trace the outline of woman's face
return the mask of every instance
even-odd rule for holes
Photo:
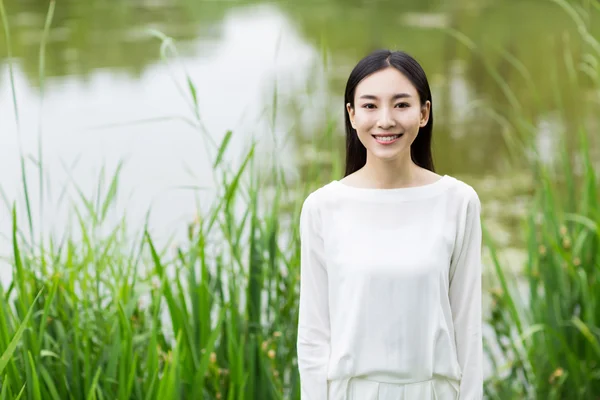
[[[421,106],[419,96],[414,86],[403,74],[393,67],[389,67],[368,76],[357,85],[354,98],[354,108],[349,102],[346,106],[353,128],[357,131],[358,137],[367,150],[367,158],[373,157],[384,160],[393,160],[406,155],[410,158],[410,147],[417,136],[419,128],[427,124],[431,105],[428,100],[425,105]]]

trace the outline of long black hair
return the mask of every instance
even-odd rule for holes
[[[415,87],[419,95],[421,106],[425,105],[426,101],[430,101],[431,107],[428,123],[419,129],[418,134],[411,147],[411,159],[416,165],[434,172],[434,167],[431,146],[433,120],[432,97],[428,81],[425,72],[417,61],[405,52],[384,50],[377,50],[359,61],[352,71],[348,79],[345,92],[344,107],[346,135],[346,161],[345,176],[349,175],[363,167],[366,162],[366,149],[358,138],[356,130],[352,127],[348,113],[346,109],[346,104],[350,103],[351,107],[355,108],[354,98],[357,85],[366,77],[380,70],[390,67],[394,67],[409,79]]]

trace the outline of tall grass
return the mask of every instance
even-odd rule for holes
[[[270,177],[263,178],[255,165],[254,146],[250,148],[237,170],[222,162],[233,133],[228,132],[221,143],[214,143],[202,126],[194,83],[186,76],[186,89],[180,88],[193,112],[194,119],[190,122],[205,138],[219,190],[210,211],[188,225],[188,242],[176,248],[159,248],[146,228],[131,246],[131,230],[124,221],[105,233],[107,212],[114,204],[118,190],[120,166],[114,173],[106,191],[99,185],[97,198],[87,196],[77,187],[79,205],[72,210],[77,219],[76,228],[59,241],[34,241],[34,225],[29,204],[29,188],[25,185],[27,219],[32,237],[27,241],[18,222],[18,208],[13,209],[13,278],[7,290],[0,289],[0,399],[26,398],[31,399],[268,399],[299,398],[295,353],[299,268],[298,235],[295,224],[285,221],[298,221],[300,202],[311,187],[286,188],[277,169]],[[166,60],[173,47],[170,39],[155,32],[162,41],[161,53]],[[25,159],[21,149],[23,184],[27,178]],[[51,7],[45,30],[47,36],[54,2]],[[18,117],[17,97],[13,87],[15,112]],[[265,190],[265,179],[271,183],[273,190]],[[7,15],[0,8],[4,22]],[[40,59],[43,66],[43,44]]]
[[[77,211],[81,241],[51,242],[43,257],[21,250],[15,213],[13,233],[15,264],[13,281],[3,299],[15,299],[0,305],[0,348],[9,349],[7,366],[0,385],[11,399],[25,386],[25,398],[60,399],[100,398],[137,399],[192,398],[220,399],[272,399],[297,397],[298,390],[294,359],[298,277],[297,232],[292,228],[287,232],[289,247],[282,247],[285,223],[281,220],[281,193],[276,192],[266,213],[260,211],[262,199],[255,181],[249,183],[248,192],[252,194],[241,218],[236,215],[235,206],[241,199],[241,177],[252,157],[250,153],[236,174],[222,182],[223,192],[210,213],[189,225],[189,242],[184,246],[159,250],[147,230],[133,250],[122,244],[127,242],[127,228],[122,224],[103,237],[96,235],[90,220],[102,221],[101,209],[84,207]],[[14,348],[18,335],[22,335],[19,346]]]
[[[215,399],[271,399],[300,397],[294,360],[298,278],[298,237],[293,225],[287,227],[282,217],[286,194],[283,185],[276,185],[274,194],[265,199],[258,174],[252,170],[254,154],[252,147],[238,170],[233,171],[221,162],[233,133],[228,133],[217,147],[206,134],[208,148],[217,148],[213,166],[220,190],[212,209],[188,227],[188,244],[173,251],[158,249],[147,230],[131,249],[125,222],[104,236],[98,233],[116,196],[119,173],[117,169],[103,198],[89,199],[79,190],[81,207],[74,210],[79,229],[60,243],[40,241],[35,247],[24,160],[21,148],[22,172],[31,240],[24,246],[16,211],[13,209],[13,280],[5,294],[0,286],[0,375],[1,399],[24,397],[31,399],[157,399],[192,398]],[[195,87],[188,77],[186,94],[194,115],[193,125],[204,133],[197,105]],[[291,203],[287,212],[291,221],[298,220],[299,203]],[[161,52],[165,58],[170,47],[170,39],[157,34],[162,40]],[[235,211],[240,202],[246,207],[241,216]],[[309,188],[299,188],[305,193],[295,193],[300,200]],[[265,213],[260,207],[267,202],[271,204]],[[18,117],[17,99],[14,95],[15,113]],[[43,45],[40,58],[43,66]]]
[[[543,163],[536,149],[532,149],[532,165],[536,178],[535,194],[524,225],[527,255],[523,279],[520,283],[507,275],[489,234],[485,237],[490,249],[499,287],[492,291],[493,304],[490,322],[496,334],[495,344],[500,348],[500,357],[492,355],[494,373],[486,389],[490,398],[565,399],[597,399],[600,392],[600,201],[598,195],[598,179],[590,153],[592,149],[589,142],[593,135],[582,118],[580,122],[560,132],[558,161],[555,165]],[[553,0],[572,17],[586,46],[584,54],[576,58],[566,51],[562,60],[567,75],[556,79],[566,79],[582,93],[589,88],[600,90],[600,43],[590,35],[585,21],[590,19],[582,9],[576,9],[562,0]],[[517,113],[517,124],[522,127],[534,125],[533,121]],[[588,104],[582,115],[593,115],[598,104]],[[559,107],[567,107],[566,101],[557,94],[556,102]],[[569,136],[577,138],[577,145],[573,150],[569,143]]]
[[[489,238],[496,273],[499,279],[499,287],[492,292],[494,303],[490,322],[496,334],[503,360],[509,359],[508,364],[496,364],[495,372],[488,388],[492,398],[579,399],[595,399],[600,392],[600,267],[600,218],[596,176],[590,160],[585,157],[583,176],[576,176],[568,165],[564,167],[564,182],[557,184],[558,179],[550,177],[546,171],[540,170],[540,183],[526,223],[527,253],[524,275],[526,291],[519,290],[515,281],[508,277]],[[574,188],[573,192],[565,192],[565,187]],[[581,151],[585,155],[588,149],[583,145]]]

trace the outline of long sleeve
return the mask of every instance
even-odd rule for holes
[[[327,400],[328,394],[327,373],[330,350],[330,328],[328,290],[328,278],[324,258],[324,247],[321,232],[321,223],[315,200],[315,196],[312,194],[307,197],[303,205],[300,218],[301,260],[298,336],[297,340],[298,366],[300,375],[302,400]]]
[[[459,224],[459,233],[456,247],[451,264],[449,286],[449,295],[455,331],[455,337],[458,361],[462,371],[462,376],[460,386],[460,400],[479,400],[483,398],[483,375],[482,368],[483,356],[482,333],[482,318],[481,257],[482,235],[480,215],[481,203],[474,189],[469,199],[463,223]]]

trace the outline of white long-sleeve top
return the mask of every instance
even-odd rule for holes
[[[398,400],[445,399],[478,400],[483,398],[481,287],[481,245],[480,200],[472,186],[445,174],[437,182],[417,187],[386,189],[357,188],[338,181],[333,181],[311,193],[303,203],[300,220],[301,246],[301,272],[298,338],[297,344],[302,400]]]

